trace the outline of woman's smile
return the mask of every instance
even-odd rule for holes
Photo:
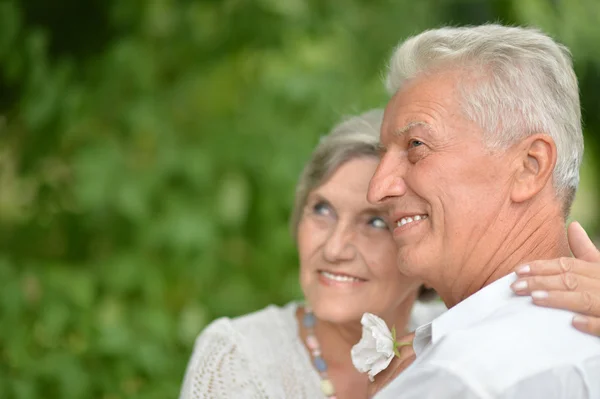
[[[367,280],[354,276],[350,274],[334,272],[323,270],[318,270],[319,278],[319,282],[324,285],[328,286],[339,287],[354,287],[363,285]]]

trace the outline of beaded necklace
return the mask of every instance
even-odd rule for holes
[[[319,343],[316,337],[314,329],[316,322],[316,318],[312,310],[308,305],[304,305],[303,325],[307,332],[306,343],[307,347],[310,349],[313,363],[319,373],[321,380],[321,390],[327,399],[336,399],[335,390],[332,382],[329,378],[327,372],[327,365],[322,356]]]

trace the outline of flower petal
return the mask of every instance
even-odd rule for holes
[[[389,335],[390,339],[392,338],[391,332],[387,326],[384,320],[373,314],[369,313],[364,313],[361,319],[361,324],[365,327],[379,331],[383,334]]]
[[[394,353],[393,350],[394,345],[392,335],[384,320],[370,313],[364,313],[361,319],[361,323],[363,327],[361,340],[352,349],[351,353],[353,363],[356,369],[362,372],[367,372],[371,381],[373,380],[374,376],[386,368],[393,358]]]
[[[393,353],[392,356],[381,358],[375,363],[373,364],[371,368],[368,372],[368,374],[370,381],[373,381],[375,376],[382,371],[386,369],[392,360],[393,358]]]

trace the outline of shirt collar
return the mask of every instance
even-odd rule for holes
[[[430,323],[417,328],[413,342],[413,345],[417,358],[430,343],[434,344],[440,339],[449,332],[468,328],[492,313],[502,306],[508,301],[515,296],[509,287],[517,278],[516,273],[511,273],[487,286],[456,305]]]

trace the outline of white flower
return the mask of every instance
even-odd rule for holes
[[[374,381],[374,376],[386,368],[392,360],[394,355],[394,337],[384,321],[377,316],[370,313],[366,313],[362,315],[361,323],[363,327],[361,340],[352,348],[351,353],[353,363],[355,368],[362,373],[367,372],[369,377],[370,381]]]

